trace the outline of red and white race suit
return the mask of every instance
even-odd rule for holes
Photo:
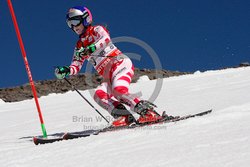
[[[76,52],[74,52],[73,58],[70,67],[70,75],[74,75],[78,73],[82,67],[85,60],[86,59],[91,63],[99,74],[104,78],[104,82],[99,86],[97,88],[95,92],[94,98],[97,103],[105,109],[111,113],[115,106],[119,104],[119,102],[126,104],[133,110],[135,105],[140,101],[139,98],[129,93],[129,86],[131,82],[132,78],[134,74],[134,68],[132,63],[130,59],[119,50],[112,42],[108,31],[102,26],[90,26],[86,29],[85,33],[81,35],[76,45],[75,51],[83,47],[85,48],[91,44],[95,44],[96,50],[89,55],[82,57],[80,60],[76,58]]]

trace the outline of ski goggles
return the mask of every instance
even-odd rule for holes
[[[75,17],[67,19],[67,21],[66,21],[68,26],[72,29],[74,26],[79,26],[82,22],[83,19],[82,16],[79,16]]]

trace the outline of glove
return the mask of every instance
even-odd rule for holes
[[[75,50],[75,54],[74,59],[79,60],[77,61],[82,60],[83,57],[88,55],[94,52],[95,52],[96,48],[95,44],[92,44],[86,47],[87,48],[82,47],[78,49]]]
[[[92,53],[96,51],[96,47],[95,44],[90,44],[92,45],[87,46],[87,49],[89,53]]]
[[[70,67],[68,66],[63,66],[59,67],[56,67],[55,72],[55,74],[58,79],[62,79],[69,75],[70,73]]]

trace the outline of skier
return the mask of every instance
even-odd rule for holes
[[[76,6],[69,9],[66,16],[67,25],[80,37],[76,44],[72,61],[70,66],[60,66],[55,69],[55,74],[58,79],[62,79],[70,75],[76,75],[82,67],[84,61],[87,60],[93,65],[96,70],[103,78],[103,83],[97,87],[94,95],[94,99],[99,105],[110,113],[115,119],[112,123],[113,126],[127,126],[134,122],[142,123],[153,122],[163,118],[156,113],[154,109],[155,105],[148,101],[140,99],[129,93],[129,88],[134,72],[134,67],[130,59],[119,50],[112,42],[109,33],[105,27],[100,25],[92,26],[92,15],[89,9],[83,6]],[[138,120],[136,120],[123,104],[129,106],[131,111],[137,112],[140,116]]]

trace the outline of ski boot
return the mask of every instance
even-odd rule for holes
[[[162,119],[162,115],[161,117],[153,108],[157,106],[152,103],[148,101],[142,100],[138,103],[137,103],[134,109],[134,111],[140,115],[139,119],[137,121],[139,124],[150,123],[156,122]]]
[[[129,126],[134,123],[136,122],[136,121],[132,114],[128,111],[124,105],[120,103],[121,104],[119,104],[112,110],[111,115],[116,119],[112,122],[112,126],[114,127]]]

